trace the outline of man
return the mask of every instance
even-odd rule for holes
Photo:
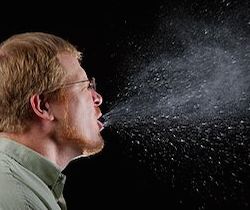
[[[95,79],[89,80],[84,69],[80,66],[81,54],[71,43],[55,35],[38,32],[31,32],[12,36],[0,45],[0,73],[1,77],[0,86],[0,187],[0,209],[8,210],[21,209],[54,209],[66,209],[65,201],[62,194],[65,181],[65,177],[61,172],[73,159],[82,156],[89,156],[101,151],[104,145],[100,132],[103,128],[102,123],[98,120],[102,115],[99,107],[102,102],[102,97],[95,90]]]

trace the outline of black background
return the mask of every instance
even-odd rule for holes
[[[27,4],[20,3],[3,7],[1,17],[1,39],[3,40],[12,34],[29,31],[42,31],[56,34],[70,41],[84,52],[83,66],[88,74],[96,77],[98,84],[98,89],[104,98],[104,102],[101,108],[104,114],[109,108],[109,104],[105,102],[113,100],[118,91],[119,75],[127,74],[119,67],[123,61],[129,50],[129,42],[138,40],[146,34],[153,34],[155,22],[164,6],[164,14],[169,17],[181,16],[184,12],[197,19],[212,21],[224,10],[229,14],[231,10],[237,9],[248,5],[247,1],[226,1],[231,3],[231,7],[224,8],[220,7],[225,1],[197,1],[173,1],[115,1],[110,1],[56,2],[35,2]],[[116,209],[127,208],[145,208],[152,204],[154,209],[202,209],[194,197],[181,189],[172,189],[170,184],[157,179],[147,167],[123,153],[123,145],[119,143],[119,136],[111,133],[107,130],[103,132],[106,143],[104,150],[100,153],[94,156],[73,161],[64,171],[67,177],[64,193],[69,209],[82,209],[99,207]],[[221,206],[217,203],[211,203],[209,209],[236,209],[238,205],[230,202]],[[211,12],[206,16],[200,11],[206,7]]]

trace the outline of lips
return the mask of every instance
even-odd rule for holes
[[[102,117],[102,113],[100,113],[98,117],[97,122],[99,129],[99,131],[102,131],[104,129],[104,125],[103,121],[104,119]]]
[[[97,119],[97,123],[100,131],[101,131],[105,128],[104,127],[103,123],[98,120]]]

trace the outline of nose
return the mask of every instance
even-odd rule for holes
[[[101,105],[103,101],[103,99],[101,95],[94,90],[92,90],[92,98],[95,106],[97,107]]]

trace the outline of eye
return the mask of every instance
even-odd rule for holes
[[[95,78],[92,78],[89,82],[88,89],[96,90],[96,85]]]
[[[93,89],[94,88],[92,83],[90,82],[89,81],[88,89]]]
[[[89,82],[88,89],[95,90],[95,85],[91,82]]]
[[[89,81],[87,89],[91,89],[91,83]]]
[[[90,89],[90,84],[86,85],[87,84],[82,84],[81,91],[86,91],[86,89]]]

